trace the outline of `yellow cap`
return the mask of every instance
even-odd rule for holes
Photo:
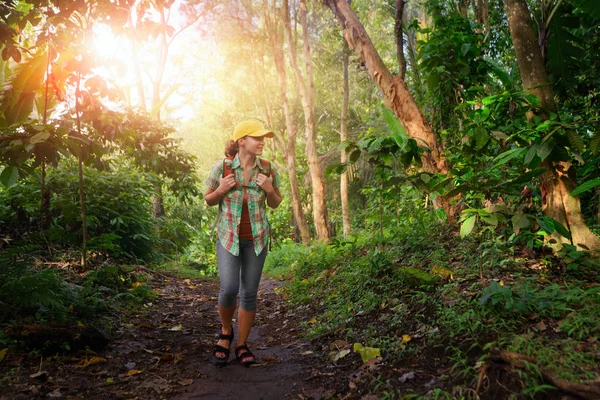
[[[239,123],[236,127],[233,134],[233,140],[236,141],[246,136],[258,137],[264,136],[268,138],[272,138],[275,134],[271,131],[265,130],[261,124],[257,121],[253,120],[247,120]]]

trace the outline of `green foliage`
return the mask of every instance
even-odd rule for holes
[[[132,256],[139,259],[150,260],[159,241],[150,211],[151,207],[150,197],[152,193],[151,184],[140,174],[133,170],[120,169],[113,172],[98,172],[91,170],[85,172],[84,181],[87,188],[85,202],[86,202],[88,230],[90,239],[90,251],[105,252],[115,257]],[[54,195],[51,203],[54,210],[53,226],[67,232],[80,229],[81,219],[79,211],[78,178],[75,169],[59,168],[52,172],[50,187]]]

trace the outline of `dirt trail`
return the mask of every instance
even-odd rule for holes
[[[287,308],[275,290],[281,283],[266,279],[261,283],[257,320],[248,344],[258,358],[258,364],[250,368],[242,367],[231,354],[229,366],[217,369],[212,362],[212,351],[219,328],[216,309],[217,282],[210,280],[189,280],[161,277],[153,281],[154,289],[161,294],[153,304],[146,304],[128,320],[122,320],[108,346],[95,354],[78,354],[66,356],[44,357],[11,353],[0,363],[0,399],[76,398],[95,399],[266,399],[320,399],[327,389],[322,377],[326,377],[333,383],[336,378],[330,373],[321,374],[318,370],[319,359],[309,343],[301,339],[298,332],[298,317]]]

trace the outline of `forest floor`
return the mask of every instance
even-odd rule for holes
[[[303,318],[301,310],[290,310],[277,292],[282,283],[272,279],[263,279],[260,289],[257,319],[248,344],[257,356],[259,362],[251,367],[244,367],[236,361],[232,351],[229,365],[218,369],[212,362],[212,353],[219,327],[216,307],[218,283],[214,279],[194,280],[171,277],[158,272],[151,280],[153,288],[159,295],[153,303],[145,304],[137,310],[128,312],[114,328],[115,334],[104,348],[95,352],[89,350],[65,355],[44,356],[35,352],[7,352],[0,363],[0,400],[51,398],[122,399],[283,399],[362,398],[349,392],[349,379],[359,384],[361,362],[358,354],[352,353],[342,361],[335,364],[328,360],[329,346],[318,340],[311,342],[302,338],[300,325]]]

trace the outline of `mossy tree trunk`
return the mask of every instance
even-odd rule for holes
[[[570,192],[577,186],[575,169],[570,161],[554,161],[551,154],[541,165],[547,170],[541,177],[542,209],[543,213],[561,223],[570,231],[573,244],[580,248],[596,251],[600,250],[600,238],[590,231],[585,221],[581,208],[579,196],[571,196]],[[517,60],[524,88],[539,97],[541,101],[540,115],[547,117],[544,109],[553,112],[557,110],[542,54],[538,45],[538,38],[535,33],[526,0],[503,0]],[[552,237],[558,243],[567,243],[571,241],[554,232]]]

